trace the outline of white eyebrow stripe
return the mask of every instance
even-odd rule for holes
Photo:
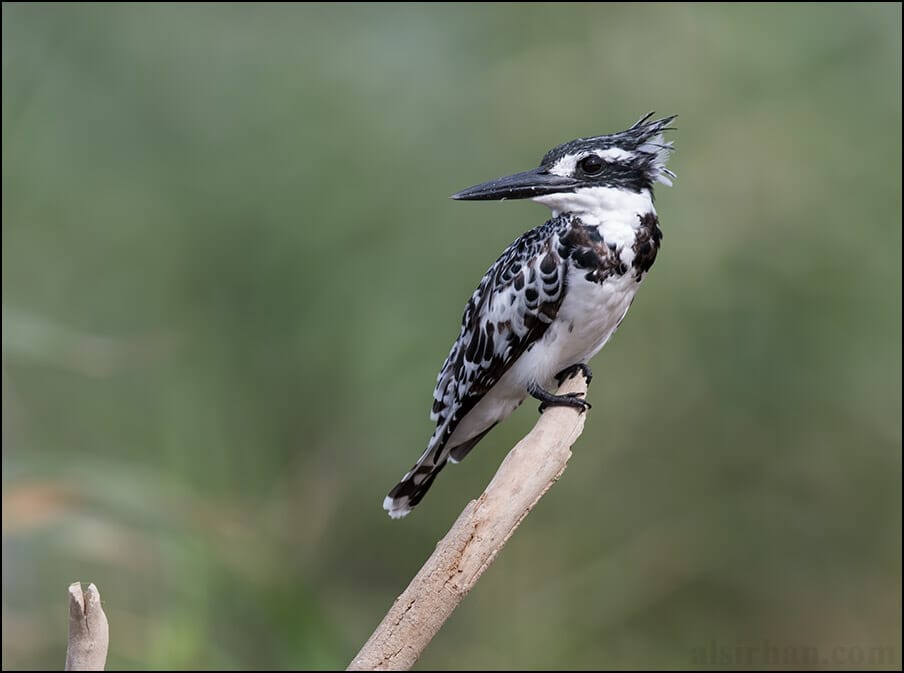
[[[635,154],[617,147],[613,147],[601,151],[595,152],[600,158],[606,161],[613,161],[630,160],[635,158]]]
[[[570,176],[574,174],[578,161],[588,156],[595,155],[599,157],[604,161],[612,163],[623,161],[633,161],[638,156],[633,152],[616,147],[612,147],[602,150],[596,150],[584,153],[569,154],[562,157],[549,169],[549,173],[561,176]]]

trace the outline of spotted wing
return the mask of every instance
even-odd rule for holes
[[[570,224],[566,217],[558,217],[523,235],[507,248],[490,268],[465,306],[460,333],[438,376],[431,417],[438,424],[424,453],[383,502],[392,517],[404,516],[422,497],[451,456],[454,461],[460,460],[492,427],[476,428],[472,436],[456,438],[456,446],[448,446],[448,441],[462,420],[493,387],[520,356],[542,336],[557,314],[565,293],[566,265],[558,249],[560,237]]]
[[[565,266],[557,248],[560,225],[557,218],[517,239],[491,267],[466,305],[460,334],[438,375],[431,418],[438,424],[430,446],[438,460],[444,460],[449,452],[458,447],[446,447],[447,441],[463,418],[501,378],[512,365],[546,330],[555,317],[564,296],[565,284]],[[479,437],[475,435],[456,442],[461,445]],[[460,460],[470,447],[452,457]]]

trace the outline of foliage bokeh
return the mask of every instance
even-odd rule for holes
[[[622,329],[594,362],[593,411],[569,468],[425,653],[421,668],[550,668],[738,666],[746,662],[717,654],[738,644],[798,648],[852,648],[842,664],[901,665],[901,5],[136,5],[4,5],[2,34],[3,400],[3,668],[56,668],[65,654],[66,585],[77,578],[98,583],[112,627],[111,668],[339,668],[348,662],[468,499],[478,495],[506,450],[532,425],[536,407],[527,404],[460,465],[447,470],[414,516],[393,523],[379,507],[384,494],[424,448],[433,379],[458,329],[461,308],[484,270],[513,238],[544,220],[547,211],[531,203],[467,204],[445,198],[466,185],[533,166],[549,147],[574,137],[619,130],[649,110],[678,115],[674,189],[658,189],[664,248]],[[890,661],[854,661],[858,649],[893,653]]]

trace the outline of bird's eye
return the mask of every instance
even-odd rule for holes
[[[603,168],[603,161],[599,156],[592,154],[584,158],[579,162],[579,166],[583,173],[589,176],[593,176],[599,174]]]

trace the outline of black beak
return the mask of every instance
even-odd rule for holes
[[[532,170],[497,179],[465,189],[451,196],[454,200],[495,200],[531,198],[548,194],[569,191],[578,185],[573,179],[550,174],[543,169],[538,168]]]

